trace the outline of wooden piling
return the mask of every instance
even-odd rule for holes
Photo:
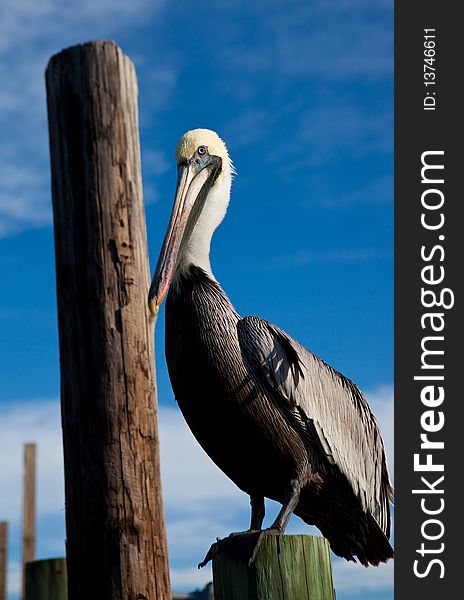
[[[67,600],[66,558],[56,558],[30,562],[26,565],[25,574],[25,600]]]
[[[61,393],[65,472],[68,589],[69,599],[96,598],[100,600],[170,599],[167,549],[161,492],[154,361],[153,322],[147,308],[147,294],[150,280],[142,193],[137,103],[137,82],[133,64],[113,42],[97,41],[67,49],[51,59],[46,72],[52,177],[61,373]]]
[[[24,448],[23,501],[23,520],[22,543],[22,598],[25,598],[24,590],[25,584],[25,567],[27,563],[35,559],[36,531],[36,443],[25,443]]]
[[[224,553],[213,559],[214,600],[335,600],[328,541],[323,538],[305,535],[278,535],[270,534],[265,536],[259,548],[254,562],[249,566],[243,561]]]
[[[8,557],[8,522],[4,521],[0,521],[0,600],[6,600],[7,588],[7,579]]]

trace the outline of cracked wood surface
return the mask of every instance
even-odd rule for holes
[[[46,72],[52,175],[61,374],[61,394],[64,447],[69,600],[96,598],[100,600],[157,600],[170,598],[167,550],[161,491],[154,353],[153,323],[147,308],[147,294],[150,278],[147,251],[145,218],[142,193],[137,105],[137,82],[133,64],[113,42],[98,41],[65,50],[51,59]]]

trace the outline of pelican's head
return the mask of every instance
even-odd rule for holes
[[[173,210],[150,289],[148,301],[150,310],[156,317],[160,305],[166,295],[177,268],[182,265],[193,263],[209,270],[209,248],[212,235],[224,217],[229,202],[233,168],[225,143],[214,131],[203,129],[195,129],[184,134],[177,145],[176,158],[178,171],[177,184]]]
[[[204,145],[209,155],[220,158],[225,169],[231,171],[231,163],[226,145],[216,132],[208,129],[195,129],[185,133],[178,142],[175,155],[178,166],[193,159],[198,150],[202,146]]]

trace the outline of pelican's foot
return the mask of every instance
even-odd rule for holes
[[[274,532],[268,531],[258,531],[248,530],[248,531],[232,533],[227,537],[223,539],[217,538],[216,542],[212,544],[203,561],[198,565],[198,569],[204,567],[209,561],[214,559],[222,553],[225,552],[234,557],[244,561],[249,567],[255,559],[257,551],[261,543],[264,536]]]

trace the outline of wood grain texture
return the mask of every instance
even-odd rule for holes
[[[25,600],[67,600],[67,585],[66,562],[66,558],[57,558],[53,559],[41,560],[31,562],[26,565],[25,574]]]
[[[25,598],[24,591],[25,565],[29,562],[35,560],[36,532],[36,443],[26,443],[24,446],[24,461],[23,484],[23,521],[22,544],[22,560],[23,576],[22,597]]]
[[[278,535],[270,534],[265,537],[260,546],[254,563],[249,567],[242,561],[224,553],[213,560],[213,575],[215,600],[335,600],[328,542],[324,538],[304,535]]]
[[[8,551],[8,522],[4,521],[0,521],[0,600],[6,600],[7,584]]]
[[[64,448],[69,599],[96,598],[100,600],[170,599],[167,550],[160,481],[154,355],[153,323],[147,308],[147,294],[150,278],[147,251],[145,218],[142,195],[137,103],[137,84],[134,66],[113,42],[98,41],[65,50],[51,59],[46,72],[52,176],[61,372],[61,395]]]

